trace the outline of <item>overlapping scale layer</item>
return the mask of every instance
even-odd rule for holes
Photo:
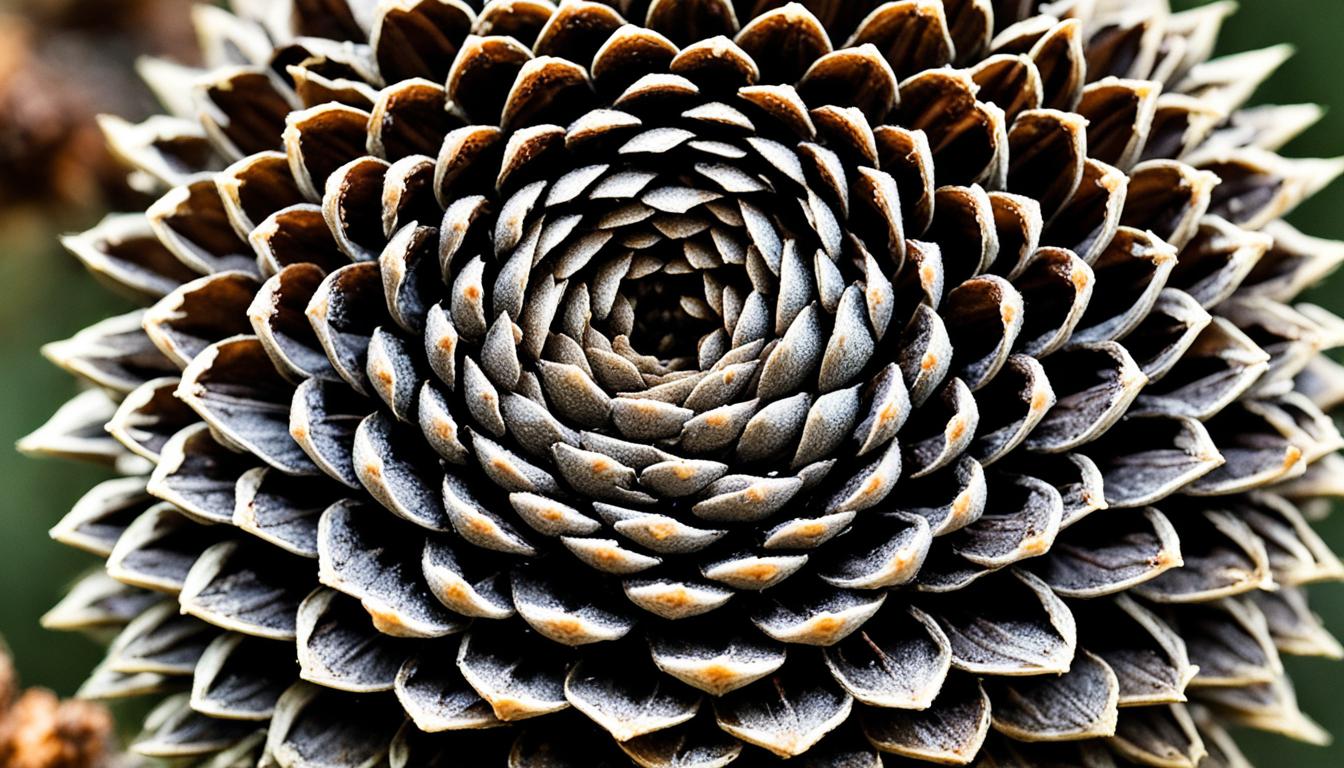
[[[1344,170],[1335,162],[1284,158],[1275,152],[1320,114],[1314,107],[1244,107],[1255,88],[1284,59],[1281,49],[1210,58],[1228,3],[1172,14],[1163,1],[900,0],[895,2],[305,0],[199,8],[205,69],[147,60],[142,71],[171,114],[139,125],[105,121],[114,148],[164,193],[144,214],[116,215],[66,244],[93,272],[146,304],[45,350],[89,387],[22,445],[26,450],[111,462],[127,475],[94,488],[52,533],[107,560],[46,617],[50,625],[116,634],[85,696],[160,696],[135,751],[192,766],[678,766],[1130,765],[1245,766],[1224,728],[1240,724],[1316,741],[1322,733],[1297,707],[1279,654],[1342,655],[1310,610],[1302,586],[1344,573],[1307,521],[1344,490],[1332,409],[1344,401],[1344,372],[1323,353],[1344,344],[1344,321],[1295,298],[1344,260],[1344,246],[1300,234],[1280,218]]]

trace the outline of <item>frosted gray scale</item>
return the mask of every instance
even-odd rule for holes
[[[399,703],[403,706],[417,729],[425,733],[439,733],[466,729],[487,728],[501,724],[489,705],[466,681],[456,665],[454,655],[444,659],[417,656],[407,659],[398,670],[395,682],[395,690]]]
[[[371,624],[361,621],[362,608],[333,590],[321,589],[312,593],[300,604],[296,629],[301,675],[304,679],[335,689],[353,692],[369,692],[390,690],[409,649],[377,631]]]
[[[1281,48],[1211,59],[1226,3],[1173,14],[1163,1],[1022,3],[667,0],[561,4],[424,0],[380,4],[238,1],[198,13],[202,67],[147,61],[141,70],[172,116],[101,125],[157,202],[65,241],[83,265],[146,305],[43,350],[87,388],[19,447],[31,453],[99,461],[123,474],[83,498],[52,535],[106,559],[44,621],[119,638],[82,692],[92,697],[167,696],[131,750],[201,768],[483,765],[711,767],[787,759],[803,768],[874,768],[883,764],[1245,765],[1226,729],[1243,725],[1319,742],[1323,733],[1296,705],[1282,655],[1344,656],[1309,608],[1303,586],[1344,577],[1344,568],[1307,523],[1338,490],[1340,435],[1329,414],[1344,401],[1344,372],[1324,354],[1344,344],[1344,323],[1297,296],[1344,261],[1344,247],[1299,233],[1280,219],[1344,168],[1276,154],[1321,114],[1313,106],[1244,107],[1252,92],[1285,58]]]

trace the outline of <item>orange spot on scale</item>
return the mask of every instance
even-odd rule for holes
[[[296,426],[291,428],[290,433],[293,438],[297,441],[301,441],[306,439],[309,434],[305,426]]]
[[[394,379],[393,373],[385,367],[379,366],[374,372],[375,377],[386,387],[391,387],[393,383]]]
[[[366,608],[376,628],[386,634],[397,635],[404,630],[405,626],[404,622],[395,614],[389,611],[379,608]]]
[[[694,604],[694,602],[689,593],[684,587],[678,587],[663,592],[654,598],[655,602],[669,608],[679,608]]]
[[[448,604],[464,604],[469,602],[469,595],[463,585],[457,581],[441,590],[441,600]]]
[[[1169,568],[1180,564],[1183,561],[1173,553],[1167,550],[1163,550],[1149,560],[1154,567],[1161,568]]]
[[[596,458],[591,461],[590,466],[593,472],[600,475],[609,472],[612,466],[611,462],[605,458]]]
[[[895,420],[899,414],[900,410],[895,403],[889,403],[880,410],[878,418],[880,423],[886,423]]]
[[[681,480],[687,480],[695,476],[697,473],[694,467],[684,464],[679,464],[673,468],[673,472],[676,477]]]
[[[824,616],[818,618],[811,622],[808,628],[810,635],[814,638],[833,638],[843,630],[845,625],[843,621],[833,616]]]
[[[899,554],[892,557],[886,568],[886,573],[892,576],[897,576],[907,573],[915,562],[914,556],[909,551],[904,551]]]
[[[753,503],[760,503],[764,501],[766,497],[765,491],[758,485],[753,485],[744,491],[744,498]]]
[[[568,638],[572,640],[581,640],[587,636],[582,623],[577,619],[570,617],[561,617],[549,620],[544,624],[548,635],[554,638]]]
[[[563,513],[560,509],[553,507],[544,510],[539,514],[543,519],[554,522],[560,521],[563,517]]]
[[[508,460],[502,457],[499,457],[491,460],[491,465],[497,470],[514,478],[521,478],[522,476]]]
[[[438,340],[437,345],[439,349],[450,354],[455,350],[456,345],[456,341],[452,336],[446,335]]]
[[[925,371],[930,371],[938,365],[939,359],[937,355],[931,352],[927,352],[921,360],[921,368]]]
[[[971,497],[969,493],[963,493],[956,498],[952,505],[952,511],[954,515],[959,518],[968,514],[971,506]]]
[[[1080,270],[1072,273],[1071,280],[1077,292],[1082,292],[1090,283],[1090,276],[1085,272]]]
[[[1016,319],[1017,309],[1014,305],[1006,304],[1001,308],[1001,315],[1002,321],[1006,324],[1011,324]]]
[[[884,480],[884,476],[880,473],[876,473],[866,482],[861,494],[865,496],[870,496],[878,492],[882,487]]]
[[[1038,411],[1044,409],[1048,403],[1049,398],[1046,392],[1042,391],[1035,394],[1032,399],[1031,406],[1032,410]]]
[[[726,384],[731,384],[735,380],[736,376],[736,371],[729,370],[723,372],[722,377],[722,381]]]
[[[500,698],[490,701],[493,712],[498,719],[505,721],[511,721],[526,718],[534,713],[517,700],[510,698]]]
[[[648,526],[647,530],[650,536],[657,540],[661,541],[670,538],[676,534],[677,529],[675,524],[668,522],[663,523],[659,523]]]
[[[821,523],[813,522],[799,527],[796,530],[797,535],[806,538],[817,538],[825,534],[828,527]]]
[[[365,464],[365,474],[373,478],[381,477],[381,464],[376,462],[369,462]]]
[[[466,521],[468,526],[474,531],[483,535],[493,535],[495,532],[495,526],[489,519],[479,515],[468,515]]]
[[[1285,469],[1293,467],[1303,456],[1302,450],[1295,446],[1290,446],[1286,449],[1283,465]]]
[[[456,425],[452,422],[445,420],[437,420],[434,424],[434,429],[437,436],[444,440],[453,440],[456,436]]]
[[[967,425],[965,417],[957,416],[949,423],[947,430],[947,438],[951,441],[955,442],[960,440],[964,437],[967,430]]]
[[[936,278],[936,272],[931,265],[925,265],[920,268],[920,278],[922,283],[926,286],[932,285]]]
[[[728,422],[728,417],[724,414],[713,414],[706,417],[706,425],[717,428],[725,426]]]
[[[754,581],[760,583],[765,583],[774,579],[779,574],[779,567],[775,565],[767,563],[759,563],[757,564],[743,567],[737,570],[735,574],[739,579]]]
[[[717,663],[708,665],[701,670],[699,677],[714,687],[718,687],[733,683],[739,679],[739,675],[726,665]]]
[[[476,301],[480,300],[482,294],[481,287],[474,285],[467,285],[463,291],[463,296],[472,301]]]

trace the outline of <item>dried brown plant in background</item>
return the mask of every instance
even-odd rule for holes
[[[51,691],[35,688],[24,691],[20,689],[12,660],[4,647],[0,644],[0,766],[7,768],[102,768],[110,764],[113,722],[107,710],[100,705],[84,701],[62,701]]]

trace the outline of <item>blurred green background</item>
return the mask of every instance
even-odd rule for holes
[[[45,531],[103,473],[83,466],[25,459],[6,447],[37,426],[76,389],[68,377],[37,356],[41,343],[66,337],[96,319],[126,309],[98,288],[55,243],[57,233],[91,225],[105,202],[132,203],[124,192],[82,188],[48,191],[52,174],[71,172],[68,165],[97,162],[96,153],[82,140],[49,151],[71,154],[50,169],[20,170],[0,166],[0,404],[0,478],[6,491],[0,505],[0,632],[10,644],[25,682],[70,694],[99,658],[97,647],[80,637],[43,631],[37,618],[58,599],[69,582],[96,561],[49,541]],[[1225,30],[1219,49],[1230,52],[1291,41],[1298,52],[1261,91],[1256,101],[1285,103],[1316,102],[1335,107],[1323,121],[1287,148],[1290,155],[1328,157],[1344,153],[1344,0],[1245,0]],[[126,68],[134,49],[183,54],[189,35],[180,23],[185,0],[140,3],[128,0],[82,3],[124,16],[135,5],[141,24],[123,24],[128,50],[115,50],[101,68]],[[1318,660],[1288,660],[1305,711],[1344,739],[1344,665]],[[1240,735],[1249,755],[1258,765],[1304,768],[1344,766],[1344,742],[1322,750],[1254,734]],[[1300,208],[1290,219],[1305,232],[1344,240],[1344,185],[1341,181]],[[23,21],[12,14],[45,13],[60,1],[19,2],[0,0],[0,80],[25,66],[13,63],[11,31]],[[1344,635],[1344,586],[1328,585],[1314,589],[1314,604],[1336,634]],[[1344,277],[1341,273],[1306,298],[1344,314]],[[143,94],[117,80],[121,110],[136,113],[149,109]],[[0,134],[11,132],[15,104],[24,94],[5,93],[0,81]],[[1325,538],[1344,551],[1344,514],[1337,514],[1321,526]],[[79,22],[84,34],[110,38],[105,22],[90,16]],[[1197,0],[1173,0],[1181,8],[1202,4]]]

